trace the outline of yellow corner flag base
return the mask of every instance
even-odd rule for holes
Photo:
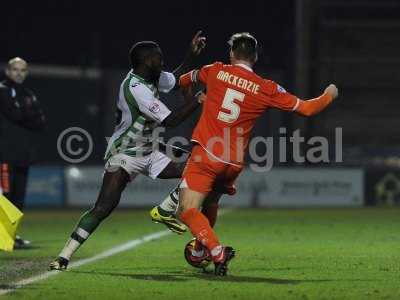
[[[17,208],[6,198],[0,194],[0,250],[9,251],[13,251],[15,239],[17,228],[24,214]]]

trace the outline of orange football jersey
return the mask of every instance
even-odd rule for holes
[[[264,79],[254,73],[250,67],[241,64],[235,65],[227,65],[217,62],[203,67],[199,70],[194,70],[182,76],[180,80],[181,86],[186,86],[194,82],[200,82],[206,85],[207,95],[200,119],[192,135],[192,141],[198,143],[209,153],[216,158],[225,162],[238,165],[243,164],[244,154],[249,143],[250,134],[258,117],[269,107],[292,111],[296,110],[300,100],[295,96],[287,92],[273,81]]]

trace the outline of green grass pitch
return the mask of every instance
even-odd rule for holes
[[[216,279],[213,275],[203,273],[187,265],[183,257],[183,246],[190,238],[189,233],[184,236],[168,235],[156,241],[149,242],[123,253],[61,273],[53,277],[32,284],[0,297],[8,299],[220,299],[400,299],[400,209],[377,209],[366,208],[360,209],[258,210],[236,209],[219,218],[216,230],[224,244],[232,245],[237,251],[237,256],[231,263],[229,277]],[[81,212],[35,212],[27,212],[20,234],[33,240],[34,249],[20,250],[11,253],[0,252],[0,289],[11,288],[16,281],[45,272],[49,262],[57,255]],[[107,249],[154,232],[164,230],[163,226],[149,222],[147,211],[116,211],[77,253],[75,260],[93,256]]]

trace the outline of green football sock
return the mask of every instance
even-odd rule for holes
[[[71,257],[88,238],[95,230],[101,222],[101,219],[93,215],[91,210],[83,214],[75,229],[71,235],[70,239],[69,239],[61,252],[59,256],[64,258],[70,260]]]

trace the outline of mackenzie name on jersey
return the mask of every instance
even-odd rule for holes
[[[217,75],[217,79],[223,81],[240,88],[248,91],[254,94],[258,94],[258,92],[260,88],[260,86],[252,81],[245,79],[235,75],[231,74],[228,72],[222,70],[220,71],[219,71]]]

